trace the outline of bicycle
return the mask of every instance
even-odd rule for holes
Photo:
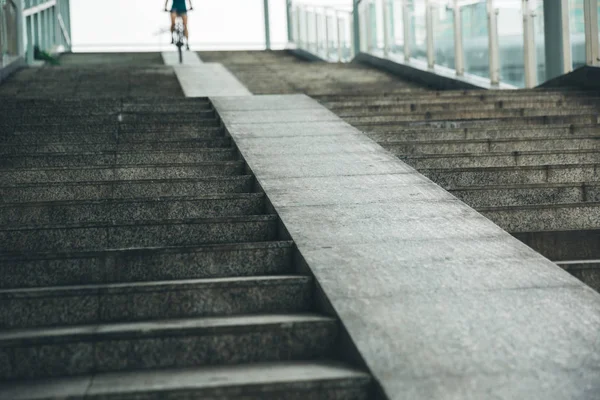
[[[182,47],[186,44],[189,51],[189,43],[184,42],[185,37],[184,30],[183,21],[182,17],[178,15],[176,18],[175,29],[172,33],[172,42],[178,49],[179,63],[183,65],[183,54]],[[166,12],[170,12],[170,10],[165,10]],[[192,11],[191,7],[188,11]]]

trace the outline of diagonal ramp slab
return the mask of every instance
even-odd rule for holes
[[[526,246],[306,96],[291,96],[215,97],[211,99],[232,138],[273,205],[323,291],[385,394],[391,399],[515,399],[589,399],[600,393],[600,295]]]

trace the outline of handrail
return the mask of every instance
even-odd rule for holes
[[[560,61],[559,69],[565,74],[573,69],[571,51],[581,53],[584,47],[588,65],[600,65],[600,41],[598,37],[598,5],[600,0],[584,0],[585,30],[585,42],[577,36],[569,35],[569,0],[556,1],[559,11],[548,16],[533,8],[533,4],[541,8],[542,0],[516,0],[509,4],[504,0],[353,0],[353,10],[343,17],[341,30],[334,34],[330,29],[331,18],[338,19],[337,15],[327,18],[327,12],[310,5],[306,5],[296,2],[291,7],[294,11],[291,43],[297,47],[329,61],[351,61],[354,51],[349,51],[348,47],[396,62],[418,67],[423,63],[430,72],[441,71],[445,76],[450,68],[458,79],[480,85],[481,79],[487,79],[491,87],[521,86],[531,88],[543,82],[546,58],[536,55],[545,43],[535,36],[546,34],[541,27],[561,24],[563,39],[559,45],[548,46],[544,50],[553,52],[551,56]],[[338,40],[342,31],[351,33],[350,40]],[[463,13],[471,13],[472,18],[462,18]],[[310,22],[306,17],[307,11],[311,16]],[[522,25],[513,23],[522,19]],[[323,24],[327,34],[322,34]],[[558,52],[564,56],[555,57]]]
[[[58,14],[58,17],[57,17],[61,30],[63,36],[68,46],[71,47],[71,39],[66,27],[63,19],[61,14]]]

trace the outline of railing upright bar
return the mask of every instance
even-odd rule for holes
[[[537,71],[536,50],[534,32],[533,10],[531,8],[528,0],[522,0],[523,27],[524,43],[524,61],[525,83],[526,88],[532,88],[536,86],[537,82]]]
[[[492,86],[498,86],[500,81],[499,52],[498,28],[497,26],[498,14],[499,10],[494,7],[494,0],[487,0],[488,27],[489,49],[489,57],[490,79]]]
[[[389,19],[389,4],[388,0],[382,0],[382,6],[383,28],[383,49],[384,57],[388,57],[389,53],[390,31],[389,33],[390,28]]]
[[[326,9],[324,13],[325,27],[325,40],[324,45],[325,59],[328,60],[330,59],[330,45],[329,24],[329,17]]]
[[[342,62],[342,29],[341,18],[338,12],[336,10],[336,20],[337,42],[337,60],[338,62]]]
[[[428,68],[433,70],[435,63],[434,39],[433,14],[433,6],[429,0],[425,0],[426,20],[426,28],[427,58]]]
[[[403,0],[402,9],[403,24],[404,36],[404,54],[405,62],[409,62],[411,55],[411,28],[410,23],[411,25],[411,19],[409,3],[410,0]]]
[[[461,10],[459,0],[454,0],[453,18],[454,32],[454,36],[455,64],[456,76],[464,76],[464,51],[463,42],[462,27]]]
[[[561,0],[561,6],[562,10],[561,13],[562,35],[563,64],[563,72],[564,74],[568,73],[572,71],[572,55],[570,35],[570,13],[569,0]]]
[[[585,37],[586,55],[586,63],[592,66],[599,65],[600,63],[598,28],[598,0],[584,0]]]
[[[30,66],[33,62],[34,58],[34,40],[35,36],[34,29],[34,16],[25,17],[26,22],[27,36],[27,54],[26,56],[27,62]]]

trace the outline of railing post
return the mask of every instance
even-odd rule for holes
[[[338,62],[342,62],[342,40],[341,42],[342,34],[342,29],[341,18],[338,12],[336,10],[337,40],[337,54]]]
[[[287,29],[287,33],[288,43],[293,42],[293,28],[292,7],[292,0],[286,0],[286,13]]]
[[[301,24],[301,10],[300,6],[297,6],[295,16],[296,22],[295,26],[296,30],[296,43],[298,48],[302,48],[302,42],[301,31],[302,33]]]
[[[305,43],[305,50],[310,50],[310,46],[309,23],[309,12],[307,7],[305,5],[305,37],[306,39],[304,43]]]
[[[366,2],[366,6],[364,7],[365,17],[366,40],[366,53],[370,53],[372,49],[372,32],[371,17],[371,13],[370,0],[362,0]]]
[[[488,29],[489,43],[489,57],[490,79],[492,86],[498,86],[500,81],[499,54],[499,48],[497,24],[498,10],[494,8],[494,0],[487,0]]]
[[[383,28],[383,51],[384,57],[388,58],[389,52],[389,41],[390,31],[389,33],[390,26],[388,18],[389,18],[389,0],[382,0],[382,6]]]
[[[330,59],[330,50],[329,43],[330,39],[329,34],[329,18],[327,13],[327,9],[324,10],[325,30],[325,44],[324,48],[325,54],[325,59],[328,60]]]
[[[34,29],[35,22],[34,20],[34,16],[27,16],[25,18],[27,33],[27,39],[28,37],[27,46],[27,53],[26,58],[29,65],[33,64],[34,58],[34,40],[35,36]]]
[[[435,64],[435,60],[434,37],[433,39],[434,33],[433,20],[432,5],[430,0],[425,0],[426,14],[426,29],[427,51],[427,60],[429,69],[433,69]]]
[[[599,56],[598,17],[598,0],[584,0],[585,37],[586,55],[586,63],[593,66],[598,65],[600,60]]]
[[[459,1],[461,0],[454,0],[453,19],[454,30],[455,52],[455,68],[457,76],[464,76],[464,50],[463,45],[462,26],[461,11]]]
[[[314,13],[315,35],[315,54],[319,55],[319,44],[320,40],[319,29],[319,16],[316,8],[313,9]]]
[[[522,0],[523,27],[524,43],[524,58],[525,80],[525,84],[526,88],[532,88],[536,86],[537,80],[537,64],[536,49],[534,33],[534,25],[533,21],[534,13],[531,9],[529,0]]]
[[[25,22],[23,14],[24,5],[22,0],[16,0],[16,18],[17,40],[18,56],[22,56],[25,55],[25,37],[24,39],[25,31]]]
[[[263,0],[264,17],[265,37],[265,44],[266,50],[270,50],[271,48],[270,28],[269,9],[269,0]]]
[[[561,0],[561,14],[562,36],[563,65],[563,72],[564,74],[568,73],[572,71],[572,53],[570,37],[570,19],[569,4],[569,0]]]
[[[353,55],[360,53],[360,40],[359,17],[359,6],[360,0],[353,0],[352,24],[352,29],[351,29],[353,49]]]
[[[408,4],[409,0],[403,0],[402,9],[403,22],[404,38],[404,54],[405,62],[409,62],[411,55],[411,25],[410,27],[411,21],[410,8]]]

